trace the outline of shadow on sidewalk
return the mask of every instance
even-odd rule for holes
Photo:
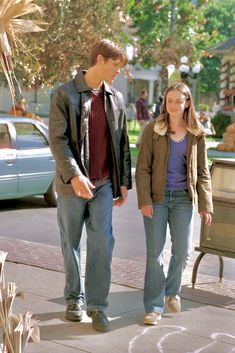
[[[62,311],[58,311],[41,313],[35,313],[34,317],[39,320],[40,324],[41,340],[56,340],[61,341],[75,339],[77,340],[78,336],[84,336],[95,335],[100,334],[92,328],[90,318],[87,317],[85,313],[85,306],[83,307],[84,313],[82,322],[69,322],[64,317],[65,303],[63,297],[49,300],[49,302],[55,303],[63,306]],[[130,290],[111,292],[109,296],[109,300],[110,304],[107,311],[107,314],[110,320],[111,332],[130,326],[134,324],[140,327],[147,327],[141,322],[144,314],[143,302],[143,291],[130,289]],[[196,308],[204,306],[203,304],[188,301],[182,303],[182,313]],[[174,315],[166,312],[163,316],[168,319],[173,317]]]
[[[217,282],[209,282],[207,283],[203,283],[197,284],[196,288],[192,288],[187,285],[186,285],[182,287],[181,296],[183,299],[190,300],[194,301],[198,303],[202,303],[206,305],[210,305],[214,306],[221,307],[228,309],[235,310],[235,292],[233,297],[228,295],[228,293],[224,293],[224,295],[215,292],[218,292],[218,286],[221,285]],[[234,293],[234,288],[231,288],[231,295],[233,291]]]

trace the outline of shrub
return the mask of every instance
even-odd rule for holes
[[[198,106],[199,111],[204,111],[209,112],[209,104],[203,103],[199,103]]]
[[[218,112],[213,119],[212,122],[215,129],[216,133],[215,137],[221,138],[223,137],[223,133],[226,131],[227,125],[228,127],[231,123],[231,117],[228,115],[224,113],[220,112]]]

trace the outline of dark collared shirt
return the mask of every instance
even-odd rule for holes
[[[110,177],[110,172],[111,168],[110,164],[111,158],[111,139],[105,111],[104,106],[104,87],[96,94],[92,94],[91,107],[89,117],[89,154],[90,158],[89,165],[89,178],[92,180],[97,179],[99,180]]]

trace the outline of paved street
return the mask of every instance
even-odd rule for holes
[[[56,246],[60,247],[60,239],[57,225],[56,212],[56,208],[48,208],[42,197],[25,199],[21,201],[0,201],[0,237],[5,237],[8,239],[19,239],[28,241]],[[113,225],[115,238],[114,257],[129,260],[139,260],[139,257],[142,257],[142,262],[145,255],[145,239],[142,218],[137,207],[135,185],[133,190],[129,191],[129,196],[125,205],[119,208],[114,208],[113,219]],[[216,256],[210,255],[206,255],[199,268],[200,273],[217,277],[218,275],[218,260]],[[225,258],[224,278],[233,280],[235,277],[235,263],[233,259]],[[195,211],[194,224],[193,248],[199,245],[200,225],[200,217]],[[166,250],[169,254],[170,248],[170,242],[169,237],[166,246]],[[197,253],[193,253],[191,262],[194,260]],[[85,251],[85,235],[83,241],[83,248]]]

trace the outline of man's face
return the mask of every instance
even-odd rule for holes
[[[119,59],[115,59],[117,60],[110,58],[106,59],[104,58],[100,55],[98,60],[97,61],[97,62],[99,66],[99,72],[101,80],[105,81],[109,83],[112,83],[116,77],[117,77],[120,72],[121,67],[122,69],[123,64],[121,60]]]
[[[146,92],[142,94],[142,98],[146,100],[148,96],[148,93]]]

